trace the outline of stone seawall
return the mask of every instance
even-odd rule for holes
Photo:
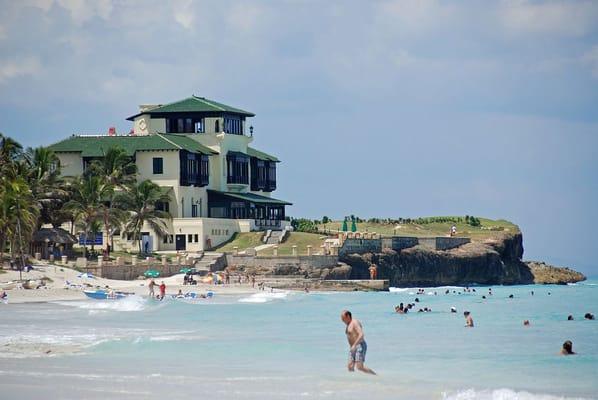
[[[306,268],[326,268],[338,266],[338,257],[329,255],[295,256],[258,256],[238,255],[226,254],[226,260],[228,265],[243,265],[249,267],[257,267],[272,268],[281,265],[289,265],[300,266]]]
[[[389,250],[400,251],[417,246],[421,246],[433,250],[448,250],[459,247],[471,242],[470,238],[458,237],[421,237],[423,238],[411,237],[395,236],[390,238],[348,238],[344,240],[343,244],[339,250],[339,256],[343,257],[352,254],[380,253],[384,250]]]

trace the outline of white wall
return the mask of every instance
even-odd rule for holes
[[[61,176],[77,176],[83,174],[83,160],[80,153],[57,153],[61,166]]]

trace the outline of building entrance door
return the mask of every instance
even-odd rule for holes
[[[177,251],[186,250],[186,235],[182,234],[182,235],[177,234],[176,237],[176,249]]]

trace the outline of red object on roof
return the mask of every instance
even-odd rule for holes
[[[108,133],[109,136],[113,136],[116,135],[116,128],[114,127],[110,127]]]

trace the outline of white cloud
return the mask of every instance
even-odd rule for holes
[[[38,59],[34,57],[28,57],[17,60],[6,60],[0,61],[0,84],[4,83],[11,79],[23,76],[33,76],[38,74],[41,70],[41,65]]]
[[[552,1],[541,3],[533,2],[526,0],[504,0],[499,7],[499,18],[507,32],[511,34],[552,34],[570,36],[581,36],[595,29],[598,18],[598,3],[589,1],[577,2],[568,2]]]
[[[81,25],[96,16],[106,20],[109,18],[113,10],[112,0],[57,0],[58,4],[63,8],[69,11],[73,20],[77,25]]]
[[[591,73],[593,77],[598,79],[598,45],[596,45],[582,56],[582,62],[587,65],[588,65],[591,71]]]
[[[191,6],[193,2],[190,0],[182,0],[174,3],[174,8],[173,13],[175,21],[179,24],[186,29],[192,29],[194,20],[194,14]]]

